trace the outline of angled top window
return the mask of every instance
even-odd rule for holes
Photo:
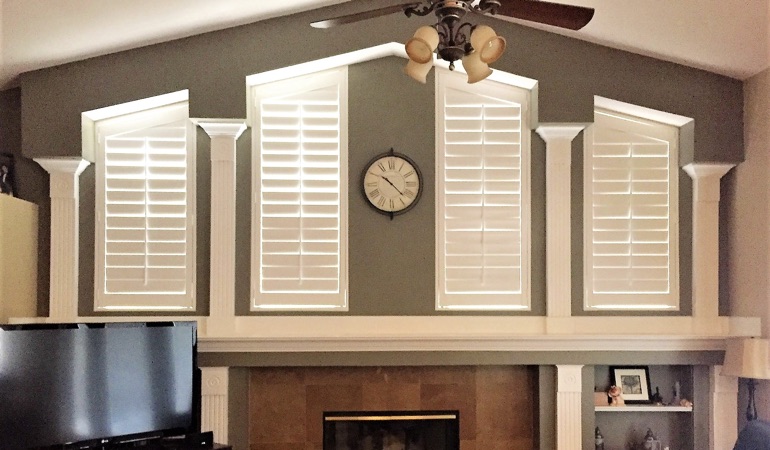
[[[187,101],[183,101],[131,112],[93,122],[96,166],[96,236],[95,293],[97,310],[191,310],[195,308],[194,160],[190,136]]]
[[[596,108],[595,121],[585,132],[585,198],[584,255],[585,309],[590,310],[606,309],[674,310],[679,308],[678,264],[678,127],[672,126],[609,110]]]
[[[347,67],[295,78],[256,86],[253,90],[253,184],[252,237],[252,310],[347,310]]]
[[[436,205],[437,237],[436,247],[437,283],[436,309],[481,310],[525,310],[530,308],[530,172],[528,112],[528,91],[489,80],[469,85],[462,74],[437,71],[437,192]]]

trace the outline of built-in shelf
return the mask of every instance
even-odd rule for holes
[[[598,412],[692,412],[692,406],[662,406],[640,405],[628,405],[624,406],[595,406],[595,411]]]

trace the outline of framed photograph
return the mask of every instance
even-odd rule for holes
[[[15,196],[14,164],[14,160],[13,155],[10,154],[0,153],[0,194]]]
[[[624,401],[628,404],[639,404],[650,403],[651,399],[649,376],[649,371],[647,366],[610,366],[610,380],[612,384],[620,387]]]

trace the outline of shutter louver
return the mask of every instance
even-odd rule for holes
[[[188,235],[187,193],[188,189],[186,123],[182,121],[170,124],[105,138],[104,169],[105,208],[104,217],[105,248],[104,257],[104,292],[108,295],[114,294],[135,295],[147,294],[170,295],[184,295],[190,287],[187,261]]]
[[[665,137],[640,127],[634,120],[597,112],[592,134],[593,138],[592,149],[587,167],[589,172],[587,208],[590,204],[586,242],[591,245],[586,250],[588,258],[586,283],[588,284],[587,305],[595,307],[611,306],[653,308],[671,308],[678,304],[678,289],[675,259],[677,235],[676,192],[675,137]],[[666,128],[661,123],[655,126]]]
[[[346,288],[343,284],[343,190],[342,125],[341,86],[337,79],[334,83],[308,89],[306,85],[298,84],[295,93],[267,97],[259,99],[259,184],[258,188],[259,238],[259,286],[255,305],[261,308],[346,307]]]
[[[440,163],[439,227],[441,248],[439,255],[439,308],[493,309],[506,308],[525,308],[529,302],[524,298],[526,274],[523,269],[530,263],[522,244],[525,238],[523,209],[524,207],[522,141],[522,108],[520,104],[507,100],[449,87],[442,91],[443,105],[443,156]],[[479,83],[479,91],[483,92],[483,84]]]

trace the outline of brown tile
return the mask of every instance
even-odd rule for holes
[[[476,441],[472,440],[461,440],[460,443],[460,450],[477,450]]]
[[[476,368],[471,366],[427,366],[422,368],[420,374],[422,383],[439,384],[447,384],[470,385],[475,384],[475,378]]]
[[[388,367],[379,367],[375,375],[378,377],[366,381],[373,382],[398,383],[412,383],[419,384],[422,374],[426,368],[411,366],[388,366]]]
[[[423,384],[421,387],[421,409],[428,410],[459,410],[460,420],[460,429],[461,439],[470,440],[475,438],[476,430],[476,406],[475,389],[466,385],[448,384]]]
[[[309,368],[305,374],[305,378],[307,386],[314,385],[361,385],[366,380],[367,374],[373,373],[374,368],[346,367],[318,367],[314,368]]]
[[[253,388],[250,393],[250,440],[251,444],[276,443],[304,443],[306,434],[305,425],[306,408],[305,389],[293,384],[287,385],[274,384],[267,387]]]
[[[533,416],[532,412],[534,407],[527,394],[523,394],[527,386],[511,383],[497,383],[493,384],[481,384],[477,386],[477,438],[494,439],[513,439],[523,437],[531,437],[533,428]]]
[[[530,376],[531,369],[527,366],[480,366],[476,368],[476,384],[503,383],[510,383],[526,385]]]
[[[305,437],[308,442],[322,442],[323,425],[322,422],[324,411],[355,411],[362,410],[362,386],[336,385],[311,385],[306,387],[307,405],[305,418],[307,426],[307,432]]]
[[[392,410],[419,410],[421,402],[420,397],[420,385],[416,383],[410,383],[391,382],[387,383],[365,383],[362,387],[362,406],[364,410],[379,410],[383,411]]]
[[[305,384],[304,380],[306,369],[304,368],[286,367],[278,367],[276,368],[253,368],[250,372],[250,381],[252,385],[290,384]]]

